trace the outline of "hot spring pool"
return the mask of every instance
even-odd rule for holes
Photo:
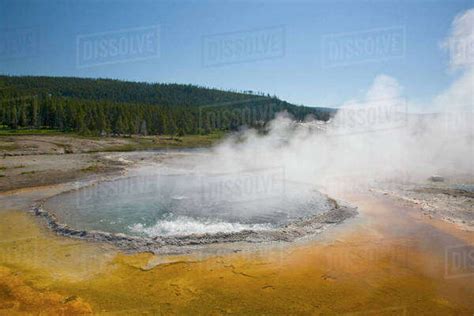
[[[131,236],[147,237],[166,236],[181,236],[206,233],[210,234],[246,231],[266,231],[285,226],[296,220],[307,218],[330,210],[333,206],[326,196],[307,185],[285,181],[279,170],[260,170],[230,174],[164,174],[138,176],[106,182],[61,194],[49,199],[44,205],[44,209],[56,215],[57,221],[77,230],[121,233]]]

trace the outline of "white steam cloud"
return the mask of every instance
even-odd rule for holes
[[[442,47],[450,53],[450,63],[451,69],[461,71],[460,76],[451,86],[436,97],[433,103],[436,110],[443,111],[462,111],[473,112],[474,96],[474,9],[470,9],[456,17],[453,22],[450,36],[442,43]]]
[[[265,170],[285,170],[277,173],[291,183],[299,183],[321,189],[330,194],[336,194],[343,191],[365,188],[379,181],[415,181],[424,180],[435,174],[446,176],[462,175],[472,177],[474,173],[473,65],[472,60],[474,9],[455,17],[450,34],[443,44],[451,53],[449,66],[458,72],[458,76],[448,88],[433,99],[429,108],[425,108],[425,114],[416,114],[411,111],[411,105],[404,96],[404,89],[396,79],[383,74],[377,76],[361,100],[349,100],[340,108],[335,117],[328,122],[321,122],[310,119],[304,122],[296,122],[284,112],[269,124],[264,136],[252,129],[229,137],[222,143],[212,149],[210,155],[193,155],[189,164],[197,174],[236,174],[236,183],[232,184],[231,176],[222,181],[222,188],[238,187],[247,180],[253,183],[266,182]],[[453,43],[457,43],[465,48],[452,52]],[[253,179],[238,176],[252,171]],[[225,200],[235,193],[221,195]],[[260,172],[263,179],[258,179]]]
[[[450,66],[455,69],[458,68],[468,67],[472,68],[473,64],[474,50],[474,9],[470,9],[455,17],[455,18],[452,24],[452,28],[450,36],[444,40],[441,46],[450,52]]]
[[[277,167],[284,168],[286,180],[324,187],[330,193],[390,179],[404,180],[425,179],[434,174],[450,175],[457,174],[474,175],[473,110],[474,55],[473,50],[474,9],[455,17],[450,35],[443,43],[443,47],[450,49],[450,67],[462,73],[451,86],[433,99],[431,106],[433,114],[414,114],[407,110],[410,106],[403,96],[403,88],[396,79],[386,75],[378,75],[362,100],[350,100],[345,103],[334,119],[327,123],[312,121],[297,123],[283,113],[270,123],[266,135],[261,135],[251,130],[233,136],[214,148],[212,159],[205,158],[197,164],[201,169],[216,172],[236,173],[240,170],[260,170]]]

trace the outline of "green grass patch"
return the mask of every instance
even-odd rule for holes
[[[18,169],[26,167],[25,165],[18,165],[11,167],[11,169]],[[0,171],[3,171],[9,169],[5,166],[0,166]]]
[[[143,147],[138,144],[125,144],[123,145],[109,146],[105,148],[104,149],[91,151],[92,152],[127,152],[141,150],[145,149],[145,147]]]
[[[146,136],[110,137],[105,137],[85,136],[72,133],[66,133],[55,130],[12,130],[0,129],[0,136],[23,136],[27,135],[46,136],[65,136],[96,141],[104,140],[103,145],[105,147],[94,149],[89,151],[90,153],[97,152],[124,152],[172,148],[181,148],[208,147],[213,145],[224,137],[227,133],[220,132],[204,135],[196,135],[174,136],[170,135]],[[20,148],[16,143],[3,141],[5,142],[0,142],[0,150],[7,151],[13,151]],[[66,153],[72,152],[71,145],[55,141],[51,141],[52,144],[64,149]],[[114,140],[123,140],[122,144],[113,144],[107,145],[108,141],[112,142]]]
[[[26,172],[22,172],[21,175],[31,175],[36,173],[36,171],[24,171]]]
[[[5,143],[1,144],[0,142],[0,151],[11,151],[15,150],[19,148],[18,145],[17,145],[13,143]]]
[[[23,136],[32,135],[57,135],[70,134],[70,133],[57,130],[53,129],[0,129],[0,136],[6,136],[25,135]]]
[[[127,144],[109,146],[103,149],[96,151],[111,152],[127,152],[132,151],[147,150],[171,148],[182,148],[205,147],[211,146],[220,140],[225,136],[225,133],[212,133],[214,134],[202,135],[187,135],[179,137],[180,136],[167,136],[163,135],[157,136],[148,136],[144,137],[138,136],[134,136],[130,138],[125,138],[130,142]]]
[[[104,167],[97,165],[92,165],[87,167],[79,170],[82,172],[98,172],[104,169],[102,168]]]

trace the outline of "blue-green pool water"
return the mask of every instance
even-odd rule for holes
[[[310,216],[329,210],[331,206],[326,197],[308,185],[285,181],[279,170],[259,170],[229,174],[198,175],[194,174],[164,175],[144,175],[102,183],[56,196],[46,202],[45,207],[57,215],[59,221],[77,229],[95,230],[141,236],[178,235],[225,232],[234,232],[244,230],[265,230],[285,225],[293,220]]]

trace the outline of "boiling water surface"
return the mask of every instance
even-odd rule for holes
[[[272,229],[287,224],[292,221],[330,210],[331,205],[326,197],[309,185],[285,181],[280,170],[262,170],[229,174],[204,174],[154,175],[138,176],[99,184],[56,196],[46,202],[45,208],[57,215],[59,221],[77,229],[86,230],[95,230],[141,236],[176,235],[186,235],[196,233],[234,232],[244,230],[259,230]]]

